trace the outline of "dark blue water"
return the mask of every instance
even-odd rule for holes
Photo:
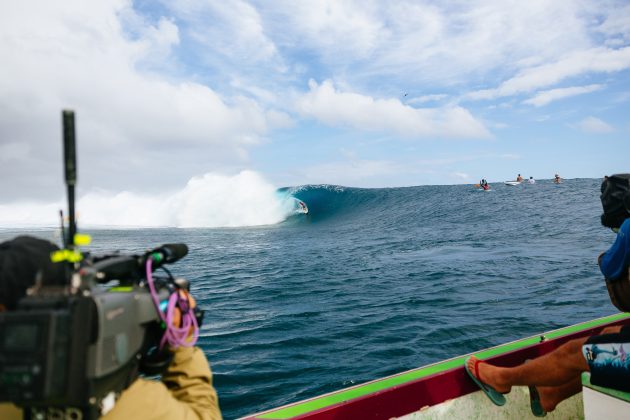
[[[311,214],[292,217],[279,225],[251,228],[189,229],[94,230],[92,251],[140,251],[167,242],[186,242],[191,254],[171,268],[175,273],[191,280],[194,292],[206,312],[200,345],[210,359],[224,417],[231,419],[509,341],[616,312],[610,302],[596,262],[598,254],[611,244],[615,235],[600,225],[599,179],[575,179],[556,185],[548,181],[514,187],[495,185],[492,192],[475,191],[471,186],[431,186],[385,189],[358,189],[324,186],[299,188],[293,194],[307,203]],[[0,230],[0,239],[12,236],[19,231]],[[52,232],[41,230],[35,234],[52,239]]]

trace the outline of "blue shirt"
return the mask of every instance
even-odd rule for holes
[[[624,221],[619,230],[615,241],[609,250],[604,253],[600,262],[600,268],[602,272],[607,280],[617,280],[624,272],[624,271],[630,262],[630,217]]]

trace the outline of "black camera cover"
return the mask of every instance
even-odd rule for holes
[[[605,178],[601,186],[601,200],[604,213],[601,215],[601,222],[604,226],[612,228],[619,228],[626,218],[630,217],[630,174],[615,174]]]
[[[53,263],[51,259],[51,253],[60,249],[54,243],[41,239],[23,235],[6,242],[0,243],[0,302],[9,310],[13,310],[18,302],[25,294],[27,289],[33,285],[39,275],[43,285],[64,285],[67,281],[65,264]]]

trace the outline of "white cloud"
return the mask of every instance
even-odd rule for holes
[[[604,86],[600,84],[591,84],[593,85],[553,89],[537,93],[535,96],[527,100],[523,101],[523,103],[533,105],[537,107],[546,105],[556,100],[579,95],[593,92],[602,89]]]
[[[614,131],[613,127],[608,124],[600,119],[592,116],[589,116],[578,123],[577,127],[585,132],[602,134],[609,133]]]
[[[617,6],[615,12],[607,15],[603,22],[596,28],[607,37],[612,39],[607,40],[610,43],[622,43],[630,41],[630,5],[627,4],[622,6]]]
[[[292,40],[276,35],[286,43],[292,43],[298,41],[300,46],[314,50],[328,62],[346,62],[369,56],[372,52],[382,44],[381,38],[386,35],[385,23],[376,2],[347,0],[324,0],[313,2],[296,2],[291,0],[277,3],[275,9],[270,12],[274,15],[278,14],[282,16],[281,21],[287,25],[279,25],[291,34]]]
[[[313,79],[309,83],[310,91],[298,99],[296,107],[303,115],[312,117],[330,126],[346,126],[360,130],[390,132],[402,137],[413,138],[431,137],[486,138],[491,136],[482,123],[476,120],[466,109],[459,107],[449,107],[430,109],[419,109],[404,105],[398,99],[375,99],[369,96],[348,92],[341,92],[335,89],[332,82],[328,80],[319,85]]]
[[[598,47],[571,53],[558,60],[522,70],[514,77],[504,82],[497,89],[488,89],[472,92],[465,97],[472,99],[490,99],[524,93],[558,83],[568,78],[591,73],[608,73],[622,71],[630,68],[630,47],[618,49],[611,49],[603,47]]]
[[[142,28],[144,38],[149,47],[159,51],[163,51],[167,54],[172,49],[170,48],[177,45],[180,43],[179,30],[177,26],[172,21],[162,17],[159,21],[157,26],[148,25]]]
[[[264,21],[275,27],[267,32],[286,51],[296,50],[307,51],[324,62],[334,73],[364,84],[383,78],[416,87],[430,81],[434,85],[448,86],[472,79],[483,81],[487,72],[496,71],[503,77],[524,68],[539,65],[568,52],[578,51],[592,47],[590,31],[594,17],[608,16],[616,12],[615,6],[600,5],[596,10],[589,10],[583,3],[574,1],[556,2],[533,0],[528,2],[483,0],[464,2],[399,1],[395,2],[339,0],[328,0],[308,3],[290,1],[260,2],[260,12]]]
[[[153,178],[155,169],[161,172],[165,187],[178,176],[180,181],[209,168],[199,168],[201,164],[216,168],[227,160],[238,161],[248,156],[243,152],[278,124],[285,127],[290,123],[287,115],[263,108],[255,101],[245,98],[225,98],[207,86],[193,82],[179,82],[167,77],[141,71],[143,61],[166,56],[180,41],[178,29],[173,20],[161,18],[154,26],[137,17],[127,1],[68,1],[60,2],[38,2],[36,6],[23,2],[7,4],[0,16],[0,54],[3,58],[0,97],[3,111],[0,115],[0,142],[7,144],[24,143],[29,149],[13,149],[17,158],[28,152],[30,176],[49,178],[35,193],[44,194],[57,190],[59,180],[49,175],[56,172],[60,141],[49,141],[59,137],[61,108],[77,109],[79,164],[81,177],[93,186],[111,187],[113,183],[139,184]],[[197,161],[194,168],[176,164],[183,150],[195,150]],[[23,170],[17,160],[0,168],[0,177],[11,177]],[[31,183],[22,185],[18,176],[5,191],[5,195],[32,187]],[[121,24],[123,18],[134,23],[134,40],[130,39]]]
[[[0,144],[0,162],[7,164],[11,161],[18,161],[22,164],[27,164],[27,159],[31,151],[29,145],[24,143],[15,142]]]
[[[436,6],[434,2],[400,1],[393,4],[373,1],[359,3],[351,1],[321,2],[308,6],[293,2],[281,2],[277,7],[263,6],[260,14],[286,17],[274,34],[283,31],[284,37],[275,36],[287,51],[293,48],[305,49],[326,63],[338,87],[342,78],[352,90],[368,91],[378,89],[375,83],[384,79],[401,87],[402,93],[426,88],[426,83],[444,87],[475,81],[498,80],[500,87],[476,91],[468,97],[478,99],[513,95],[555,85],[568,78],[593,73],[608,73],[630,68],[630,51],[594,46],[600,44],[592,35],[594,31],[628,35],[629,31],[624,22],[630,19],[630,8],[619,8],[619,2],[601,4],[596,8],[580,2],[551,2],[539,0],[528,2],[479,0],[472,2]],[[427,95],[407,100],[408,104],[439,100],[438,96]],[[351,20],[348,16],[347,10],[353,10]],[[337,22],[343,18],[344,24]]]
[[[273,63],[274,70],[284,70],[284,66],[275,44],[266,33],[265,27],[259,12],[254,6],[245,1],[239,0],[226,0],[219,2],[210,2],[202,0],[183,0],[175,2],[166,2],[165,5],[185,23],[187,32],[195,41],[204,46],[196,51],[197,56],[205,60],[209,64],[223,67],[223,61],[229,61],[232,65],[246,67]]]

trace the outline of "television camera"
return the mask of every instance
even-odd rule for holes
[[[41,419],[54,418],[86,419],[97,418],[113,407],[115,400],[140,374],[157,375],[171,362],[172,355],[168,347],[182,345],[189,346],[195,343],[204,313],[187,300],[188,281],[176,279],[164,265],[173,263],[184,257],[188,251],[186,244],[167,244],[137,255],[127,255],[116,252],[108,255],[81,254],[77,245],[85,244],[87,236],[78,234],[75,217],[76,151],[73,111],[63,111],[64,166],[67,189],[69,221],[67,230],[61,221],[64,248],[51,256],[52,263],[65,265],[65,278],[55,285],[35,283],[18,303],[16,311],[0,312],[0,401],[13,403],[23,408],[25,418]],[[181,325],[173,325],[172,319],[177,310],[181,315]],[[165,273],[159,276],[152,273],[159,268]]]

